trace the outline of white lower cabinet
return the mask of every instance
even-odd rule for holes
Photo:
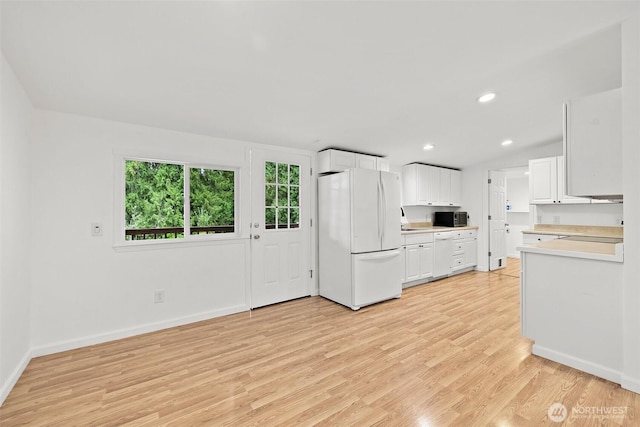
[[[464,263],[466,267],[477,266],[477,238],[469,239],[465,241]]]
[[[434,243],[428,243],[426,244],[420,245],[420,278],[427,278],[433,276],[434,268]]]
[[[434,233],[421,233],[419,234],[409,234],[404,236],[405,242],[402,253],[404,269],[402,271],[402,282],[404,287],[410,286],[426,282],[434,277],[436,253],[435,254]],[[453,230],[453,250],[452,271],[450,274],[456,274],[468,271],[477,265],[477,229]],[[447,277],[446,273],[443,277]]]
[[[425,244],[405,246],[405,273],[404,282],[410,282],[416,280],[433,277],[434,255],[434,248],[433,243],[425,243]]]
[[[404,256],[405,258],[403,283],[407,283],[427,279],[433,277],[434,257],[433,233],[418,234],[405,236]]]
[[[477,230],[473,229],[466,229],[464,230],[458,230],[453,232],[453,258],[452,267],[454,274],[463,270],[466,270],[477,265]]]

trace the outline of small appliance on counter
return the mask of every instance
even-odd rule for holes
[[[434,226],[458,227],[467,226],[467,220],[468,216],[467,212],[461,211],[456,212],[434,212]]]

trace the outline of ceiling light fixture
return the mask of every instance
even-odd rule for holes
[[[496,97],[496,93],[490,92],[480,96],[477,100],[480,103],[486,103],[492,100]]]
[[[430,150],[434,149],[436,145],[429,143],[423,146],[423,150],[427,151]]]
[[[514,142],[511,140],[506,140],[501,143],[502,146],[507,146],[512,144]]]

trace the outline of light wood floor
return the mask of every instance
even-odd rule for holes
[[[573,425],[640,425],[640,396],[624,390],[617,385],[530,354],[531,343],[519,336],[519,265],[510,259],[508,269],[492,273],[473,272],[405,290],[400,299],[353,311],[319,297],[306,298],[242,313],[109,343],[34,359],[0,409],[1,427],[20,425],[92,426],[113,425],[220,425],[435,426],[451,425],[468,426],[521,426],[558,425],[548,419],[547,410],[554,401],[569,408],[602,407],[626,407],[624,418],[570,417],[567,422]]]

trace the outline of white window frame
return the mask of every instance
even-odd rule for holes
[[[236,240],[242,238],[240,193],[242,168],[239,166],[219,165],[213,163],[171,159],[166,157],[131,155],[116,153],[115,158],[115,176],[116,190],[114,194],[114,248],[119,250],[126,249],[153,249],[168,248],[183,245],[200,245],[229,240]],[[183,167],[184,203],[184,238],[161,239],[125,240],[126,223],[125,218],[125,204],[126,188],[125,165],[126,161],[133,161],[150,162],[179,165]],[[206,169],[234,171],[234,232],[226,233],[199,235],[191,235],[190,212],[190,168],[197,169],[201,168]]]

